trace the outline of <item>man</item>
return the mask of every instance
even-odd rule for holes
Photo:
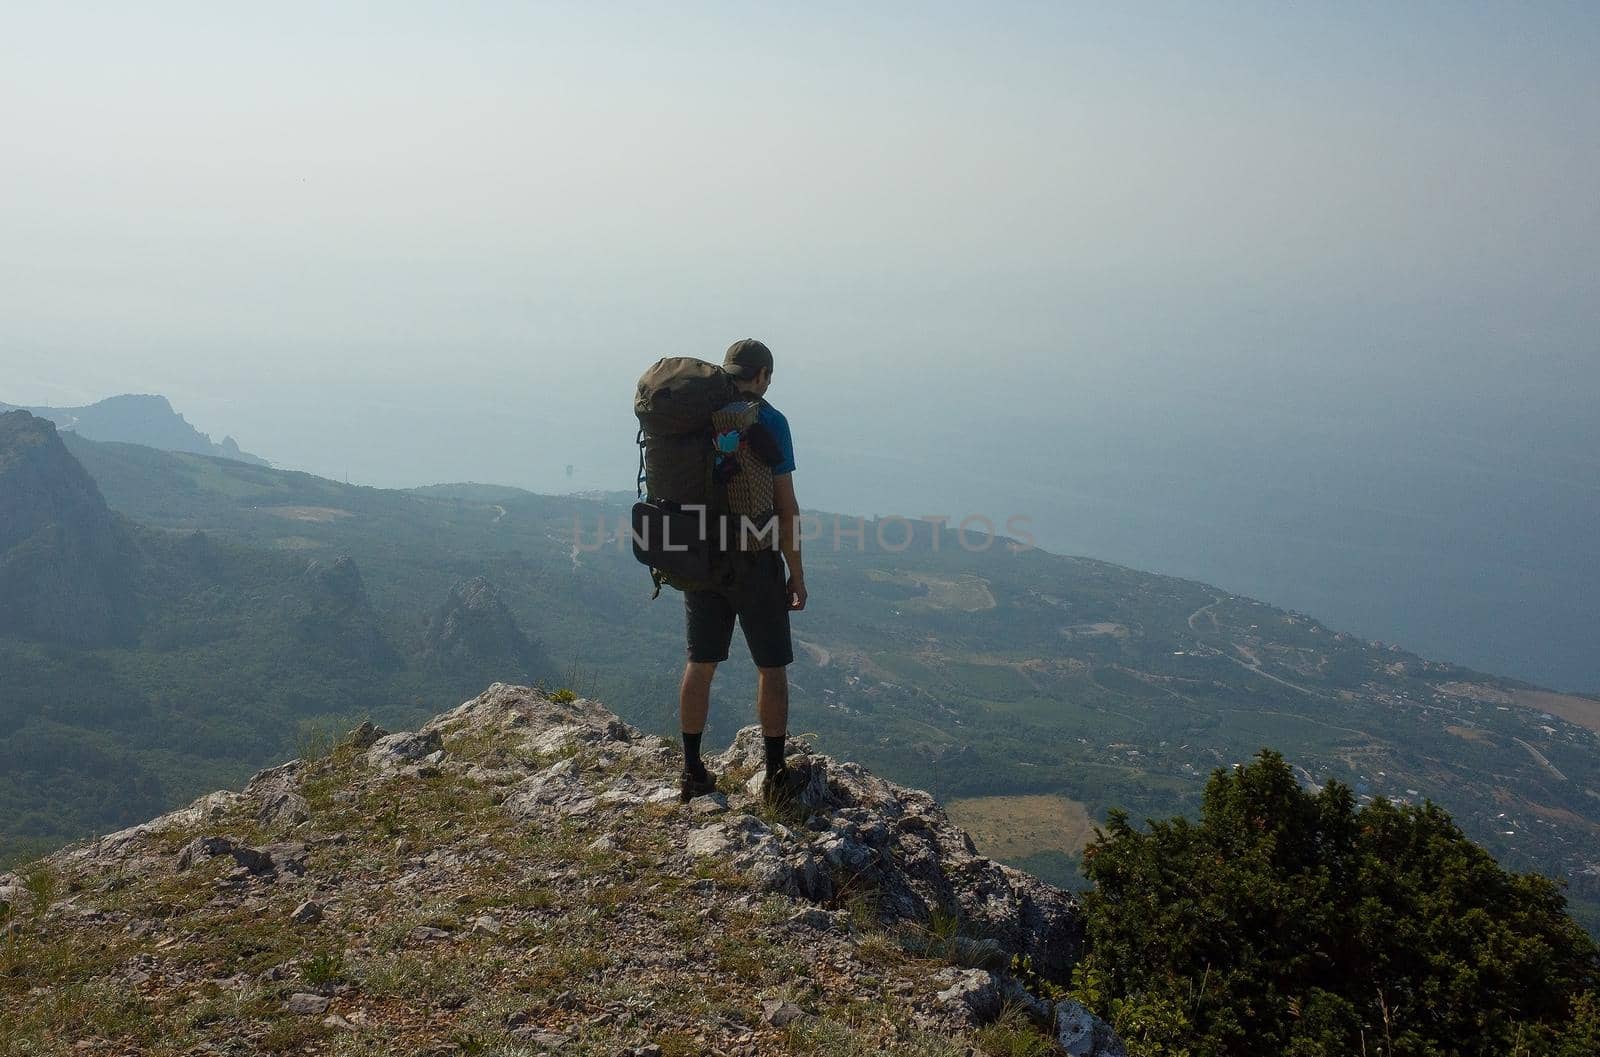
[[[736,618],[758,671],[757,710],[765,741],[764,798],[783,799],[793,792],[792,772],[783,765],[788,713],[787,666],[793,659],[788,613],[804,609],[807,599],[799,540],[799,510],[793,484],[794,456],[788,420],[764,399],[773,378],[773,356],[765,343],[747,338],[728,347],[723,366],[735,379],[741,393],[760,402],[758,421],[775,443],[780,458],[773,468],[773,495],[779,550],[728,551],[731,576],[726,588],[684,592],[688,658],[680,689],[680,716],[685,759],[680,791],[683,802],[715,790],[715,775],[707,770],[700,756],[700,744],[709,707],[711,685],[718,663],[727,659]]]

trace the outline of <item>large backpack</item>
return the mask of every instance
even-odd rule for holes
[[[640,496],[655,501],[686,505],[712,505],[716,497],[713,477],[715,453],[712,444],[712,413],[737,399],[740,393],[732,376],[715,364],[689,357],[670,357],[659,360],[639,378],[633,408],[639,423],[638,441],[641,447]]]
[[[736,542],[724,528],[724,515],[765,515],[772,508],[772,461],[764,450],[766,439],[756,423],[760,404],[742,397],[732,376],[715,364],[689,357],[672,357],[660,359],[639,378],[633,407],[639,422],[640,465],[637,488],[640,500],[631,515],[635,558],[650,567],[657,595],[663,583],[684,591],[712,586],[726,576],[726,565],[720,561],[722,542]]]

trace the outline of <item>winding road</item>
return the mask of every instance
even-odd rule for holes
[[[1195,624],[1196,619],[1224,601],[1224,596],[1216,596],[1212,602],[1198,609],[1188,617],[1187,623],[1192,632],[1200,633]],[[1214,614],[1210,614],[1210,618],[1213,633],[1220,632],[1220,628]]]
[[[810,654],[818,667],[827,667],[831,661],[831,652],[820,645],[796,638],[795,642]]]

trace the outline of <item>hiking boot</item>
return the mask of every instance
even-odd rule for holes
[[[786,766],[775,772],[770,772],[763,778],[761,795],[764,802],[770,805],[778,805],[792,802],[797,799],[799,792],[799,782],[793,770]]]
[[[716,792],[716,775],[708,770],[704,770],[698,775],[686,769],[680,774],[680,801],[687,804],[693,797],[710,794]]]

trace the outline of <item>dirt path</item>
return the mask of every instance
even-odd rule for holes
[[[796,638],[795,642],[809,653],[818,667],[827,667],[831,662],[831,651],[817,644]]]
[[[1358,735],[1373,744],[1381,744],[1380,740],[1368,732],[1360,729],[1337,725],[1308,717],[1301,714],[1261,709],[1250,710],[1242,709],[1229,709],[1242,715],[1273,715],[1309,723],[1329,729]]]
[[[1220,629],[1214,613],[1208,613],[1225,599],[1221,596],[1216,596],[1212,602],[1198,609],[1188,617],[1187,622],[1190,629],[1198,634],[1200,629],[1196,627],[1195,621],[1203,614],[1207,614],[1211,624],[1211,632],[1220,634]]]
[[[1265,678],[1295,690],[1308,696],[1318,696],[1316,692],[1265,671],[1260,667],[1260,663],[1253,653],[1246,648],[1235,644],[1235,648],[1243,652],[1251,658],[1251,663],[1229,655],[1228,659],[1243,668]]]

